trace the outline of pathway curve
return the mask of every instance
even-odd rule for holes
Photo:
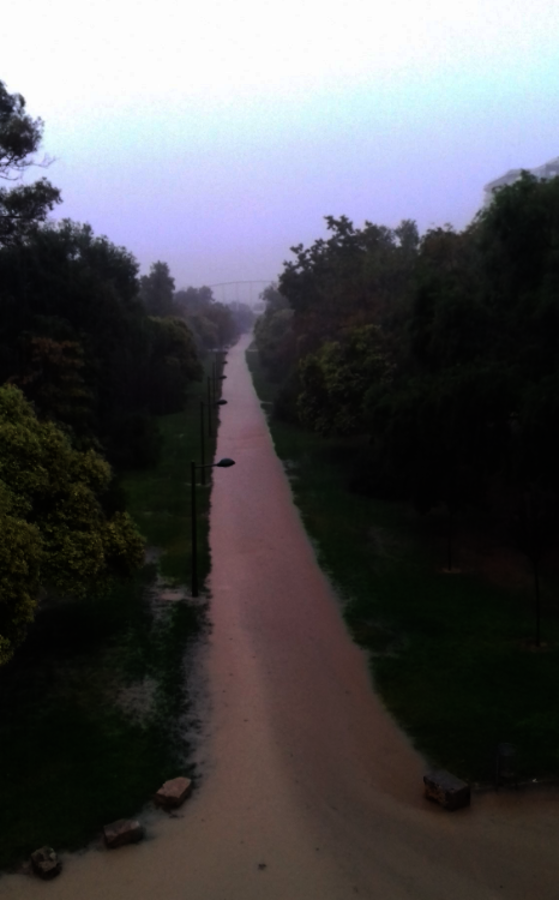
[[[449,815],[422,798],[423,763],[391,721],[371,689],[364,655],[348,638],[329,584],[320,572],[291,497],[288,483],[276,455],[244,361],[247,338],[230,352],[217,455],[236,459],[235,469],[215,470],[211,520],[213,633],[206,656],[210,723],[203,741],[203,784],[183,809],[180,819],[153,815],[146,843],[111,853],[95,849],[66,858],[63,876],[48,886],[49,900],[306,900],[340,900],[357,897],[385,900],[487,900],[493,898],[555,900],[559,892],[559,797],[550,794],[533,797],[509,794],[476,796],[472,808]],[[46,886],[22,875],[0,879],[0,898],[44,898]]]

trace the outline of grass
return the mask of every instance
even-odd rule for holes
[[[496,745],[507,740],[516,747],[518,776],[525,779],[559,776],[559,609],[556,579],[549,570],[545,578],[543,632],[547,647],[535,652],[526,646],[535,631],[530,579],[521,577],[510,587],[490,579],[482,565],[468,565],[463,573],[445,574],[445,517],[420,517],[403,504],[383,502],[359,495],[348,488],[349,474],[356,467],[364,446],[360,439],[322,439],[295,426],[272,420],[271,429],[277,453],[285,463],[305,525],[318,548],[319,562],[330,576],[339,594],[348,627],[356,640],[368,650],[373,681],[385,703],[428,761],[477,783],[493,781]],[[274,387],[266,383],[255,353],[247,355],[258,394],[268,402],[273,399]],[[480,523],[465,523],[474,530]],[[518,572],[522,575],[522,561],[518,560]]]
[[[124,480],[129,509],[149,544],[162,551],[157,563],[148,563],[133,581],[117,585],[109,594],[77,602],[66,600],[45,605],[16,657],[0,674],[0,870],[15,867],[40,846],[47,844],[59,850],[76,849],[90,841],[110,821],[136,814],[163,781],[180,773],[193,775],[185,729],[194,727],[185,680],[185,650],[205,626],[204,606],[183,601],[155,605],[150,597],[162,585],[185,585],[190,575],[190,459],[199,459],[199,399],[205,399],[204,384],[193,390],[186,412],[161,418],[164,445],[161,463],[151,471],[130,473]],[[208,526],[210,486],[197,489],[200,583],[209,571]],[[214,450],[206,441],[206,458]]]
[[[165,449],[161,462],[155,470],[130,473],[126,479],[124,485],[128,499],[128,507],[142,532],[151,546],[164,549],[159,562],[160,571],[168,583],[189,583],[191,568],[191,492],[190,463],[192,459],[199,464],[199,402],[194,400],[185,414],[162,417],[160,423]],[[206,487],[197,486],[198,552],[200,580],[207,576],[210,566],[207,523],[210,503],[211,480],[206,473]]]

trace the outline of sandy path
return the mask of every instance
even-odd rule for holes
[[[148,841],[113,853],[96,849],[66,858],[64,876],[47,886],[22,875],[0,879],[0,897],[87,900],[336,900],[358,896],[386,900],[484,900],[488,898],[557,898],[559,894],[558,795],[531,797],[507,794],[475,797],[472,809],[449,815],[421,798],[423,764],[383,710],[371,689],[363,655],[348,639],[329,585],[320,573],[291,498],[281,464],[276,458],[244,361],[245,339],[229,355],[218,455],[234,457],[236,468],[216,471],[212,510],[212,617],[214,624],[207,660],[210,724],[201,747],[203,782],[178,819],[148,815]]]

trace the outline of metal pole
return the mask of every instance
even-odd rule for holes
[[[210,376],[207,376],[207,384],[208,406],[208,435],[211,439],[212,435],[212,413],[211,390],[211,381]]]
[[[205,437],[204,432],[204,402],[200,400],[200,452],[201,458],[200,462],[201,470],[201,484],[205,486],[205,450],[204,441]]]
[[[198,588],[197,553],[197,532],[196,509],[196,466],[194,461],[191,461],[191,551],[192,555],[191,566],[191,577],[192,597],[199,597]]]
[[[214,358],[214,361],[212,365],[213,379],[213,401],[215,405],[217,398],[216,374],[216,363]]]

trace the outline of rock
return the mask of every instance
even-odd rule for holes
[[[123,846],[127,844],[139,842],[144,836],[144,830],[141,824],[136,820],[130,820],[122,819],[114,822],[109,825],[105,826],[103,830],[105,843],[107,847],[113,849]]]
[[[62,866],[55,851],[49,847],[45,846],[31,853],[31,864],[34,872],[40,877],[46,880],[51,879],[60,874]]]
[[[192,784],[191,780],[185,777],[176,777],[178,778],[166,781],[154,796],[154,801],[156,805],[166,809],[173,809],[179,807],[184,801],[190,793]]]
[[[430,772],[424,776],[425,794],[427,798],[437,802],[444,808],[452,811],[470,804],[470,788],[468,784],[445,770],[436,770]]]

